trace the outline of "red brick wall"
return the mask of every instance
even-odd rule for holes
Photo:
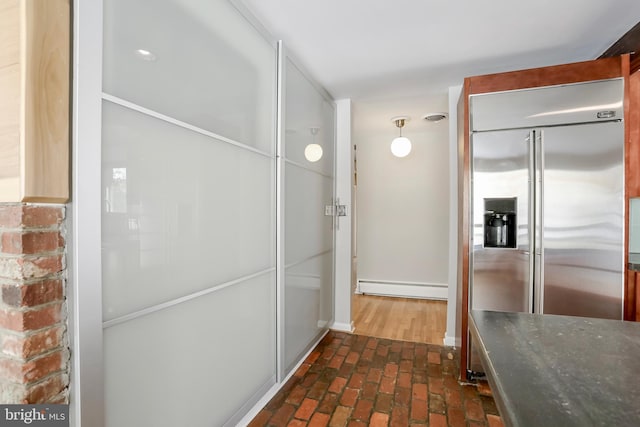
[[[68,403],[69,367],[69,352],[66,328],[65,273],[64,205],[0,204],[0,403]]]

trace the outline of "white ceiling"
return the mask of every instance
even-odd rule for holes
[[[640,0],[493,0],[489,1],[461,0],[240,0],[277,39],[282,39],[310,74],[336,98],[362,99],[411,97],[422,94],[445,93],[448,86],[457,85],[467,76],[594,59],[640,20]]]

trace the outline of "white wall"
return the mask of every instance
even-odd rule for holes
[[[352,332],[354,327],[351,318],[351,271],[352,231],[351,220],[353,211],[351,197],[352,156],[351,129],[351,99],[336,100],[336,196],[341,204],[346,206],[347,217],[337,217],[338,225],[335,243],[335,285],[334,322],[331,329]]]
[[[449,264],[448,281],[449,285],[448,294],[447,319],[447,326],[444,343],[450,346],[460,346],[460,327],[457,314],[458,257],[458,197],[458,129],[457,105],[462,90],[462,86],[449,87],[449,162],[450,168],[449,179],[449,209],[450,213],[449,234]]]
[[[357,197],[357,217],[358,279],[361,285],[363,281],[381,282],[385,287],[381,293],[392,294],[390,286],[397,286],[398,294],[412,296],[424,296],[417,287],[433,288],[440,298],[447,298],[449,246],[449,152],[448,121],[433,123],[423,120],[420,114],[414,114],[403,130],[403,135],[409,137],[413,144],[413,151],[406,158],[395,158],[390,151],[390,142],[399,132],[391,120],[392,115],[378,118],[377,123],[366,123],[378,110],[389,106],[388,100],[377,103],[359,103],[354,106],[353,118],[354,122],[353,142],[357,145],[356,155],[358,176]],[[447,111],[447,97],[442,97],[437,104],[441,111]],[[394,100],[401,107],[417,101],[413,100]],[[401,115],[406,111],[398,110],[395,115]],[[431,110],[422,110],[423,115]]]

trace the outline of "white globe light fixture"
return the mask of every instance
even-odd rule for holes
[[[307,145],[304,151],[304,155],[306,159],[310,162],[315,162],[321,159],[323,154],[323,150],[321,146],[318,144],[313,143]]]
[[[304,155],[307,161],[312,162],[317,162],[322,158],[323,154],[323,150],[320,144],[315,143],[315,138],[321,128],[317,127],[310,127],[309,129],[312,136],[312,142],[306,146],[304,151]]]
[[[391,144],[391,151],[393,155],[400,158],[405,157],[410,153],[412,148],[411,141],[406,137],[402,137],[402,128],[409,119],[408,117],[396,117],[392,119],[395,124],[400,130],[399,137],[394,138]]]

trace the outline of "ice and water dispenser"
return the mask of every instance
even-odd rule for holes
[[[484,248],[516,248],[516,234],[517,222],[516,214],[517,198],[484,198]]]

